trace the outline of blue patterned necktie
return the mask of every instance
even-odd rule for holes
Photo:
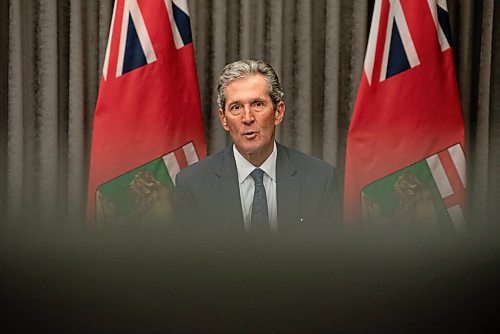
[[[256,168],[250,174],[254,180],[255,186],[252,209],[251,220],[251,225],[254,226],[255,225],[268,226],[269,224],[267,201],[265,189],[263,183],[263,176],[264,172],[260,169]]]

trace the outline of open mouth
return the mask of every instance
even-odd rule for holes
[[[250,139],[255,138],[257,136],[257,132],[249,131],[245,132],[244,131],[243,135],[245,138]]]

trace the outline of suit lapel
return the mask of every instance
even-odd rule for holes
[[[225,227],[230,228],[243,228],[244,225],[241,204],[236,165],[233,152],[233,147],[232,145],[224,150],[219,168],[215,172],[215,174],[219,179],[220,192],[214,194],[215,197],[221,197],[217,200],[220,204],[221,216],[225,217],[224,221],[222,222]]]
[[[299,205],[300,185],[296,169],[289,157],[285,148],[281,145],[277,143],[277,150],[278,150],[276,170],[277,176],[277,200],[278,218],[279,230],[294,222],[297,218],[297,214]]]

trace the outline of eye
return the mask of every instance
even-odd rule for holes
[[[237,104],[234,104],[230,106],[229,109],[230,112],[238,112],[240,108],[241,107]]]
[[[264,107],[264,103],[261,101],[255,101],[253,104],[254,108],[260,109]]]

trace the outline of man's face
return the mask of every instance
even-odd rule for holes
[[[266,80],[264,76],[260,74],[253,74],[229,83],[225,89],[226,102],[224,110],[219,110],[219,115],[223,128],[229,132],[237,150],[249,161],[256,166],[260,166],[272,152],[274,144],[275,132],[275,127],[282,122],[285,110],[285,105],[283,101],[278,102],[275,110],[273,106],[269,93],[269,88]]]

